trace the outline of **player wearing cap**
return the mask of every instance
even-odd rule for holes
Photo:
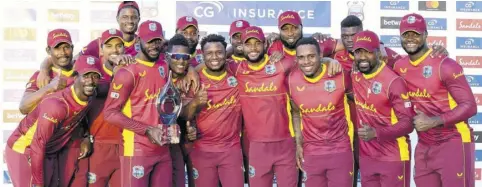
[[[415,152],[415,167],[414,178],[417,186],[460,186],[471,187],[475,186],[474,173],[474,148],[472,129],[468,124],[467,120],[478,112],[473,93],[464,75],[462,67],[449,57],[443,57],[427,58],[432,51],[427,45],[426,39],[428,34],[425,20],[420,14],[409,14],[402,17],[400,27],[401,43],[403,48],[408,55],[395,63],[394,71],[406,80],[408,87],[408,94],[411,98],[417,113],[413,121],[418,134],[418,142]]]
[[[195,67],[199,64],[203,63],[202,55],[202,51],[198,49],[197,48],[198,43],[199,39],[199,30],[198,23],[196,19],[190,16],[186,16],[182,17],[177,20],[176,29],[176,33],[178,34],[182,34],[188,40],[189,44],[190,51],[188,52],[191,54],[191,58],[190,65],[194,67]]]
[[[15,186],[57,186],[59,178],[58,169],[63,166],[58,163],[59,152],[67,143],[75,130],[79,128],[80,121],[85,115],[88,98],[95,94],[95,90],[97,83],[100,78],[100,72],[98,68],[99,60],[91,56],[81,56],[78,63],[74,66],[74,71],[75,80],[73,85],[58,92],[49,95],[42,99],[38,106],[23,119],[17,128],[8,139],[6,150],[6,160],[8,168],[12,181]],[[91,141],[87,138],[82,142],[87,144]]]
[[[359,144],[361,182],[363,187],[382,186],[392,186],[403,187],[410,186],[410,142],[408,134],[413,131],[412,119],[415,114],[407,93],[407,89],[405,81],[394,73],[384,62],[379,48],[380,44],[378,36],[371,31],[363,31],[356,34],[353,39],[354,43],[353,46],[355,61],[358,71],[354,71],[352,75],[353,90],[358,121],[357,126],[358,135],[360,139]]]
[[[295,131],[297,147],[297,163],[298,167],[303,169],[305,184],[308,187],[351,187],[353,182],[353,154],[352,150],[353,134],[354,128],[350,118],[347,93],[352,99],[351,86],[351,80],[347,72],[343,72],[339,74],[329,77],[326,72],[327,68],[326,64],[322,64],[320,58],[320,51],[318,43],[313,37],[299,39],[297,43],[296,52],[298,69],[293,70],[288,77],[288,85],[291,101],[291,106],[293,110],[293,123]],[[301,129],[301,124],[303,124],[303,132]]]
[[[161,91],[167,80],[167,65],[162,61],[158,61],[161,52],[162,42],[162,28],[160,23],[153,21],[144,21],[139,28],[139,34],[141,50],[136,57],[137,63],[118,68],[112,81],[103,111],[106,122],[117,126],[123,129],[122,133],[123,143],[120,147],[121,161],[121,182],[122,186],[134,186],[138,187],[157,186],[172,186],[172,165],[169,151],[169,147],[164,145],[166,140],[163,138],[165,134],[159,125],[163,125],[160,121],[155,101]]]
[[[232,55],[230,55],[228,59],[233,61],[236,63],[238,63],[244,60],[243,47],[243,43],[241,40],[241,34],[244,29],[250,26],[249,22],[248,22],[244,20],[237,20],[231,23],[229,33],[232,51]]]

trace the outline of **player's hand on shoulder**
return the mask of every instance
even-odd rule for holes
[[[271,47],[271,46],[275,41],[280,40],[280,34],[278,33],[273,32],[269,34],[268,35],[266,38],[267,43],[268,41],[268,48]]]
[[[327,65],[327,72],[329,76],[333,76],[338,74],[341,73],[343,68],[342,69],[341,63],[337,60],[330,58],[325,57],[321,59],[323,63],[326,63]]]
[[[270,56],[269,58],[270,62],[271,63],[275,63],[280,62],[283,57],[283,54],[282,53],[278,51],[274,51]]]
[[[439,58],[443,56],[448,56],[449,54],[446,48],[442,45],[441,45],[436,44],[432,45],[432,51],[430,55],[432,58],[439,57]]]
[[[129,55],[125,54],[121,55],[113,55],[109,56],[109,61],[113,62],[115,66],[124,65],[132,64],[136,63],[135,58]]]
[[[327,36],[329,35],[325,35],[319,32],[315,32],[317,33],[313,33],[312,36],[315,40],[317,40],[318,43],[320,43],[324,42],[331,37]]]

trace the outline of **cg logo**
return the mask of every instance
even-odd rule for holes
[[[194,8],[194,14],[195,16],[200,18],[205,17],[210,18],[214,17],[216,13],[220,13],[224,8],[223,4],[218,1],[202,1],[204,2],[199,2],[197,7]]]
[[[471,45],[476,41],[473,39],[467,39],[464,43],[467,45]]]
[[[400,4],[399,3],[399,1],[390,1],[389,4],[393,6]]]
[[[470,1],[465,4],[465,8],[471,8],[476,4],[472,1]]]
[[[400,43],[400,38],[396,36],[395,36],[391,38],[390,39],[390,43],[392,44],[396,44]]]
[[[428,20],[427,23],[427,25],[432,26],[436,25],[437,24],[437,20],[435,19],[431,19],[433,20]]]

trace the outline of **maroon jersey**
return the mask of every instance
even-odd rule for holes
[[[418,132],[419,141],[426,144],[438,144],[453,139],[457,139],[463,142],[472,142],[472,129],[468,124],[468,119],[477,109],[473,93],[463,73],[463,68],[452,59],[447,57],[436,58],[427,58],[431,51],[431,49],[419,59],[411,62],[408,56],[396,62],[394,69],[396,73],[403,77],[407,81],[409,93],[408,94],[417,109],[423,112],[429,116],[440,116],[445,123],[441,126],[436,127],[424,132]]]
[[[101,44],[100,38],[97,38],[92,41],[86,46],[82,49],[81,53],[84,55],[90,55],[98,58],[101,59],[100,54],[101,48],[102,42]],[[138,51],[140,51],[140,44],[136,41],[138,41],[138,38],[136,34],[134,41],[133,39],[131,42],[124,42],[125,52],[125,54],[127,54],[134,57],[135,56],[136,56]]]
[[[347,51],[348,50],[342,50],[344,51],[339,51],[335,53],[334,58],[336,60],[340,63],[345,71],[351,71],[354,63],[354,56]],[[386,65],[391,68],[393,68],[393,64],[398,60],[402,58],[399,54],[387,47],[385,47],[385,50],[387,54],[387,63]]]
[[[350,114],[347,97],[345,93],[351,92],[351,80],[345,71],[332,77],[328,77],[327,72],[327,67],[324,63],[322,66],[323,70],[319,76],[311,78],[306,77],[301,70],[297,69],[292,71],[288,78],[289,92],[292,100],[300,110],[303,127],[302,133],[303,137],[303,149],[305,154],[310,155],[321,155],[352,151],[352,145],[354,132],[354,128],[350,118]]]
[[[37,85],[37,79],[39,72],[40,71],[36,71],[31,77],[26,85],[26,89],[25,92],[35,92],[39,90],[38,86]],[[65,71],[63,70],[61,71],[63,78],[67,79],[66,80],[67,86],[71,85],[74,81],[74,77],[73,76],[74,71],[73,69],[69,71]],[[58,69],[53,67],[49,74],[49,77],[52,79],[59,75],[55,72],[58,72]]]
[[[198,65],[202,63],[204,63],[202,50],[198,49],[192,54],[191,55],[191,60],[189,62],[192,67],[196,67]]]
[[[87,102],[81,101],[74,92],[73,85],[61,91],[49,95],[44,98],[37,107],[24,118],[16,129],[9,138],[7,142],[8,146],[18,153],[29,155],[31,160],[32,184],[43,184],[43,168],[44,158],[48,155],[52,155],[58,153],[69,141],[73,131],[78,125],[80,120],[84,114],[83,110],[86,106]]]
[[[238,67],[234,69],[235,75],[237,79],[240,92],[240,101],[242,108],[245,127],[250,141],[263,142],[271,142],[284,140],[294,135],[291,124],[289,99],[287,91],[286,80],[287,75],[294,66],[295,62],[289,61],[285,58],[279,62],[274,64],[268,64],[269,58],[266,54],[264,60],[254,67],[250,65],[245,61],[238,64],[234,63],[229,64]]]
[[[235,63],[239,63],[245,60],[246,60],[244,56],[243,57],[239,57],[235,55],[231,55],[228,59],[228,61],[231,61]]]
[[[121,152],[122,156],[150,156],[168,154],[169,150],[168,146],[160,146],[151,142],[145,134],[146,130],[149,126],[156,126],[161,123],[156,105],[156,100],[167,80],[167,64],[163,61],[159,61],[155,63],[147,62],[136,59],[137,63],[119,69],[116,73],[112,81],[104,108],[105,122],[116,125],[123,129],[122,133],[123,141]]]
[[[201,137],[194,142],[194,147],[201,150],[209,152],[223,152],[235,146],[240,147],[240,136],[242,119],[241,118],[241,106],[239,102],[239,92],[237,86],[238,83],[235,77],[230,73],[225,73],[218,77],[207,74],[204,68],[200,74],[200,81],[207,89],[208,97],[209,99],[206,106],[199,113],[196,118],[197,122],[197,127]]]
[[[275,51],[281,52],[286,59],[287,57],[289,61],[294,61],[296,58],[296,50],[294,49],[289,49],[285,47],[281,40],[277,40],[269,47],[268,51],[268,55],[272,55]],[[333,54],[336,47],[337,41],[332,38],[328,38],[327,40],[323,42],[319,42],[321,56],[327,57],[332,55]]]
[[[356,125],[360,128],[362,124],[366,124],[376,130],[377,138],[367,141],[359,140],[359,151],[360,157],[368,157],[382,161],[406,161],[410,159],[410,142],[408,134],[413,131],[412,119],[415,114],[412,106],[408,97],[406,97],[407,91],[406,84],[402,78],[398,76],[383,63],[374,73],[368,75],[358,72],[352,73],[353,90],[357,113],[357,117],[361,123]]]

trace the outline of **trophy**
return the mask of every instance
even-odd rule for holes
[[[179,91],[172,82],[172,72],[173,71],[169,70],[168,78],[167,82],[163,88],[156,101],[157,110],[160,116],[160,121],[162,122],[161,129],[165,130],[165,136],[167,136],[166,142],[170,144],[178,144],[180,141],[180,129],[177,123],[177,119],[182,109],[182,104],[181,95]]]

